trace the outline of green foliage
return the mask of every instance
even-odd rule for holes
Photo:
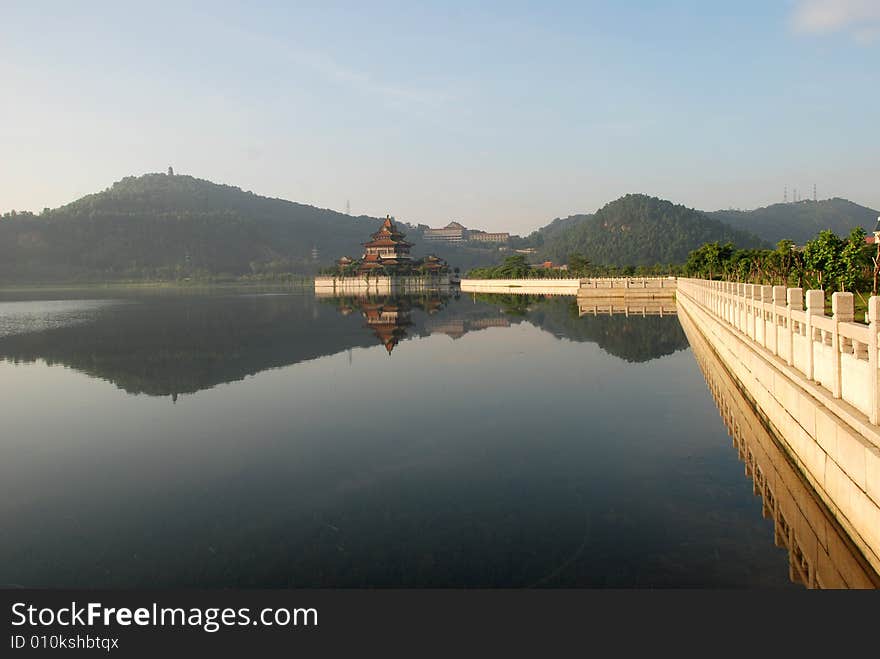
[[[468,274],[468,278],[483,279],[507,279],[534,278],[551,276],[544,273],[553,272],[552,276],[560,277],[559,272],[533,268],[530,266],[524,255],[518,254],[510,256],[506,257],[501,264],[493,267],[485,268],[478,268],[471,270]]]
[[[837,282],[843,272],[842,260],[841,260],[844,243],[836,234],[829,230],[822,230],[816,238],[806,243],[804,250],[804,262],[808,273],[813,275],[816,287],[820,288],[829,283],[833,284]]]
[[[871,248],[865,244],[866,233],[862,227],[856,227],[850,233],[846,242],[843,246],[840,257],[841,263],[839,282],[840,289],[846,291],[854,291],[865,288],[868,284],[871,261]]]
[[[802,287],[836,289],[856,292],[869,286],[873,275],[872,258],[874,247],[865,244],[865,232],[860,226],[852,230],[845,241],[829,230],[822,231],[799,251],[791,240],[780,240],[773,250],[761,249],[737,250],[730,244],[721,246],[717,243],[708,243],[691,252],[683,269],[688,276],[713,278],[719,275],[729,280],[760,284],[796,285]]]
[[[581,254],[577,253],[574,253],[568,256],[568,269],[572,276],[588,276],[592,269],[592,264],[588,258]]]

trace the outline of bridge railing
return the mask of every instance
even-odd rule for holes
[[[872,425],[880,423],[880,401],[878,343],[880,328],[880,297],[871,296],[865,324],[855,323],[853,293],[835,292],[832,296],[832,316],[825,315],[824,291],[793,288],[679,278],[677,290],[752,341],[798,371],[806,378],[830,392],[833,397],[847,402],[867,416]]]

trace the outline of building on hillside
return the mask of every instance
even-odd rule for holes
[[[880,217],[878,217],[876,225],[872,234],[865,237],[865,243],[870,245],[877,244],[880,240]]]
[[[431,228],[427,229],[423,232],[423,237],[425,241],[432,242],[440,242],[452,244],[459,244],[465,242],[468,232],[466,228],[455,220],[444,227],[435,229]]]
[[[504,243],[508,242],[510,238],[510,234],[506,232],[487,232],[479,230],[470,230],[468,233],[468,240],[477,242],[492,243]]]

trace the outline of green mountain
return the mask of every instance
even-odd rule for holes
[[[313,273],[344,255],[361,256],[362,245],[379,226],[380,219],[365,216],[357,217],[280,199],[264,197],[238,188],[183,175],[148,174],[121,180],[108,189],[39,215],[27,214],[7,215],[0,219],[0,280],[33,281],[81,279],[155,278],[283,272]],[[414,245],[413,252],[417,257],[432,252],[448,260],[451,266],[465,268],[491,263],[494,255],[485,250],[423,245],[419,229],[400,223]]]
[[[847,235],[853,228],[860,226],[870,233],[874,229],[879,213],[875,210],[857,204],[841,197],[819,201],[805,200],[797,202],[776,204],[750,211],[717,211],[706,214],[737,229],[748,231],[773,244],[782,239],[789,239],[801,245],[812,239],[822,230],[829,229],[842,237]]]
[[[586,214],[577,214],[562,218],[557,218],[547,225],[540,228],[530,234],[523,241],[523,247],[540,247],[552,241],[561,234],[575,226],[593,217],[592,215]]]
[[[752,234],[735,229],[699,211],[656,198],[638,194],[630,194],[608,204],[592,215],[576,216],[552,223],[545,228],[543,244],[538,251],[540,256],[564,264],[572,253],[582,253],[593,263],[607,265],[652,265],[656,263],[683,263],[690,252],[706,242],[732,242],[739,247],[746,248],[763,246],[762,240]]]

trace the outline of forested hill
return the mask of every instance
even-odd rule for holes
[[[674,263],[683,263],[690,252],[708,241],[731,242],[742,248],[763,247],[762,241],[752,234],[737,230],[699,211],[656,198],[638,194],[629,194],[606,205],[594,214],[558,221],[557,228],[551,230],[555,223],[545,227],[543,245],[538,252],[545,258],[565,264],[572,253],[584,254],[593,263],[607,265],[646,265]]]
[[[344,255],[359,257],[370,234],[378,229],[381,219],[365,216],[355,217],[330,210],[261,195],[185,175],[148,174],[124,178],[107,189],[38,215],[21,213],[0,218],[0,281],[41,281],[87,279],[165,279],[222,275],[234,276],[291,272],[312,274]],[[462,269],[490,263],[498,257],[488,250],[423,244],[419,228],[399,222],[408,239],[414,243],[413,254],[420,257],[432,251]]]
[[[268,270],[304,272],[317,267],[311,251],[317,246],[320,260],[328,263],[343,254],[359,254],[360,246],[380,224],[376,218],[350,216],[284,200],[264,197],[240,189],[182,175],[151,174],[126,178],[106,190],[38,215],[20,214],[0,220],[0,278],[26,280],[65,279],[81,277],[162,277],[225,273],[235,275]]]
[[[716,211],[707,214],[735,228],[751,232],[773,244],[782,239],[789,239],[801,245],[812,239],[822,230],[829,229],[842,237],[848,235],[853,228],[860,226],[870,233],[874,229],[879,212],[842,198],[834,198],[820,201],[805,200],[797,202],[776,204],[750,211]]]

